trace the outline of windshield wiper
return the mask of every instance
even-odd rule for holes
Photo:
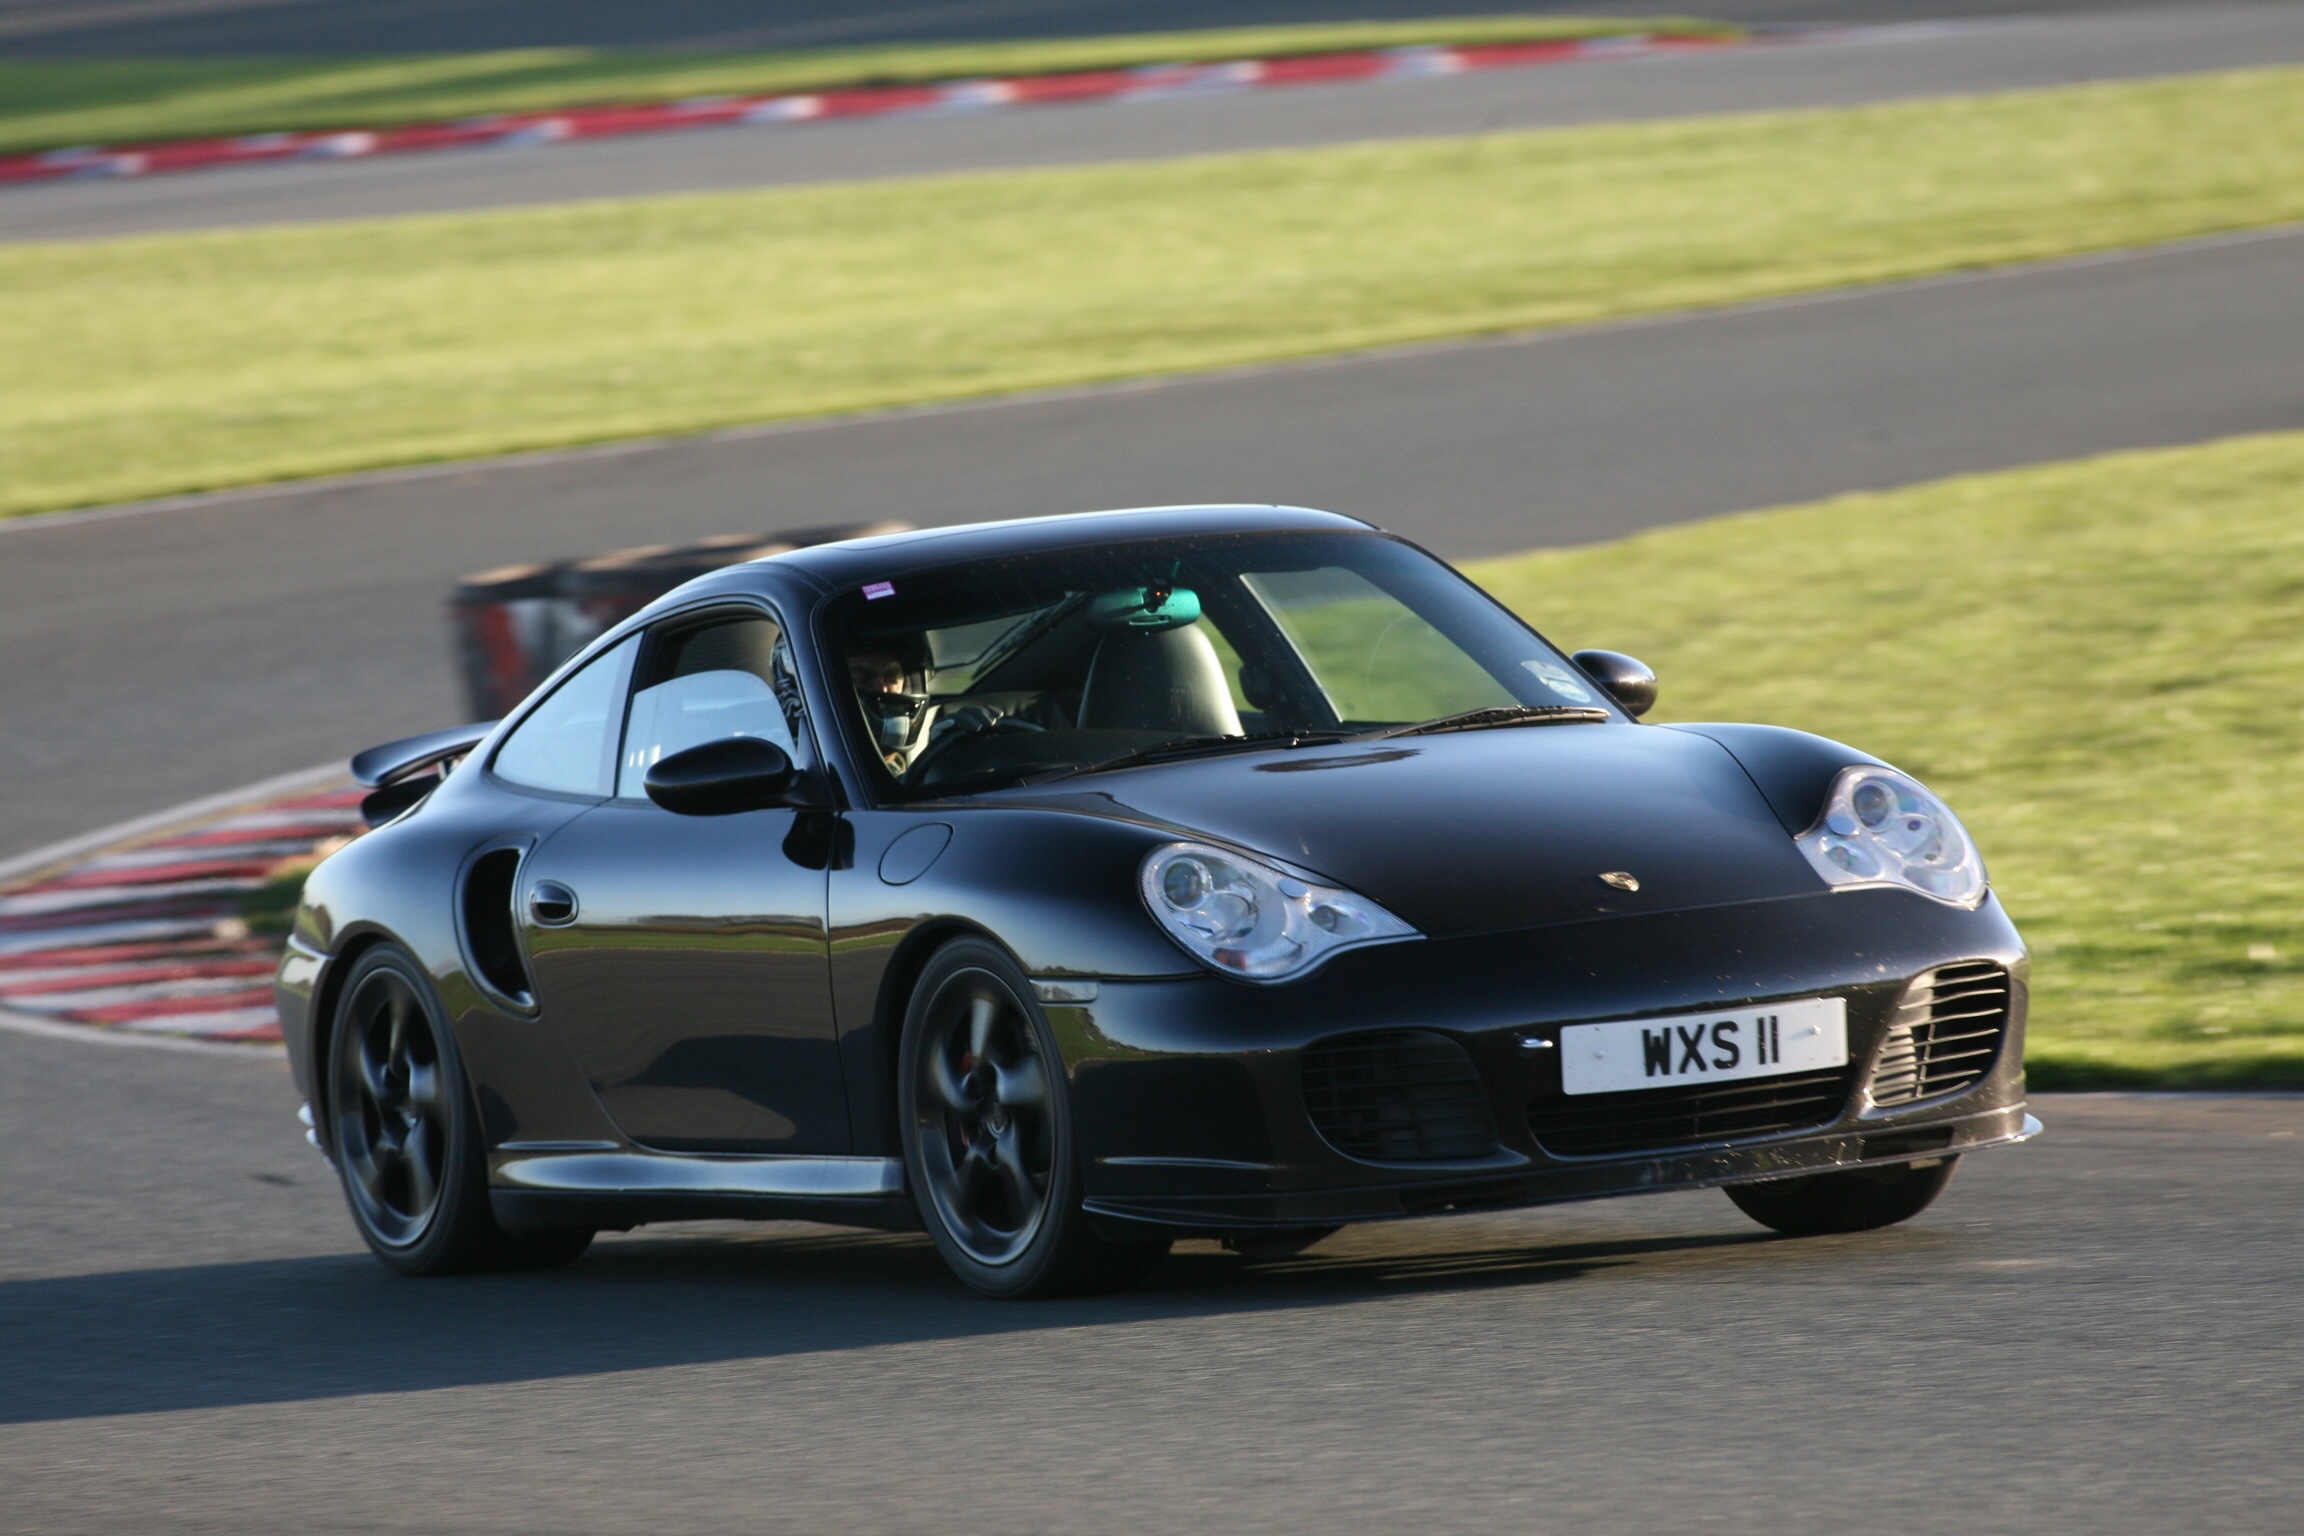
[[[1354,739],[1375,740],[1458,731],[1517,726],[1608,722],[1612,717],[1606,709],[1586,706],[1540,705],[1536,706],[1515,705],[1483,708],[1440,717],[1411,725],[1387,729]]]
[[[1140,764],[1245,749],[1336,744],[1348,739],[1340,733],[1278,730],[1239,735],[1189,735],[1139,747],[1109,758],[1036,776],[1022,781],[1028,786]]]

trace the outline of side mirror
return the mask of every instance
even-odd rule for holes
[[[774,743],[751,737],[734,737],[709,742],[669,755],[646,769],[644,791],[655,804],[678,815],[717,816],[784,805],[798,775],[790,756]]]
[[[1634,658],[1611,651],[1591,649],[1575,652],[1571,659],[1616,702],[1635,718],[1645,715],[1654,705],[1657,695],[1657,680],[1652,670]]]

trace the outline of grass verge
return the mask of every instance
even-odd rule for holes
[[[1664,687],[1655,720],[1741,719],[1791,724],[1858,745],[1918,774],[1947,796],[1985,848],[1997,890],[2035,950],[2029,1062],[2035,1087],[2304,1085],[2304,802],[2285,788],[2304,781],[2304,434],[2284,434],[1985,475],[1666,529],[1601,546],[1484,561],[1469,572],[1565,645],[1623,648],[1657,665]]]
[[[280,228],[0,248],[0,512],[20,512],[304,475],[1220,366],[1706,305],[2304,219],[2304,70],[2286,69],[1812,112]]]
[[[1688,18],[1489,17],[1232,28],[1081,38],[735,53],[546,49],[338,59],[259,58],[0,61],[0,152],[169,138],[396,124],[601,103],[628,103],[1122,67],[1164,62],[1205,62],[1423,44],[1553,40],[1650,32],[1734,34],[1738,29]]]

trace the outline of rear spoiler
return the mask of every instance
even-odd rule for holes
[[[488,721],[403,738],[365,749],[350,759],[350,773],[360,783],[374,789],[389,785],[472,749],[500,722]]]
[[[350,760],[350,771],[358,782],[375,790],[362,801],[361,814],[370,827],[382,825],[415,805],[436,788],[442,776],[426,772],[477,747],[498,722],[489,721],[411,736],[365,749]]]

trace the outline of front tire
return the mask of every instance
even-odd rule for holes
[[[1956,1155],[1921,1163],[1850,1169],[1791,1178],[1725,1186],[1725,1194],[1746,1214],[1769,1228],[1789,1236],[1811,1236],[1872,1230],[1905,1221],[1925,1210],[1945,1189],[1959,1160]]]
[[[594,1236],[586,1228],[513,1235],[498,1226],[489,1207],[483,1139],[452,1034],[441,1022],[419,965],[404,949],[388,944],[369,950],[356,961],[341,991],[330,1034],[325,1083],[330,1156],[338,1169],[356,1227],[379,1260],[398,1273],[413,1276],[558,1266],[575,1260]]]
[[[988,1297],[1028,1298],[1119,1289],[1140,1281],[1167,1253],[1169,1241],[1113,1243],[1092,1232],[1082,1207],[1077,1148],[1061,1056],[1025,976],[999,948],[980,940],[957,940],[933,955],[913,991],[899,1047],[898,1094],[907,1175],[924,1224],[949,1268],[965,1283]]]

